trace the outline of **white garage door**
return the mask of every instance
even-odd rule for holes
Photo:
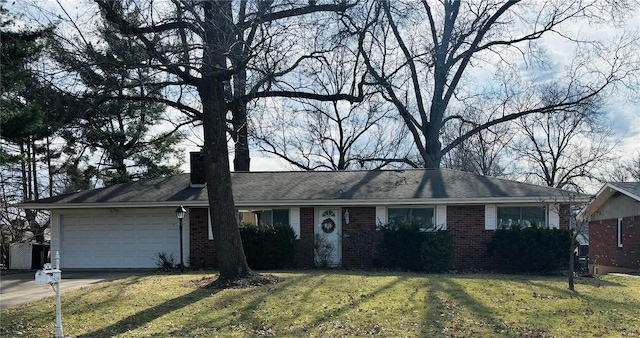
[[[152,268],[157,266],[156,261],[159,251],[172,255],[179,264],[179,229],[175,215],[171,210],[165,210],[139,209],[139,211],[118,211],[98,213],[85,213],[61,215],[61,262],[62,268]],[[186,261],[188,255],[188,233],[186,225],[183,229],[184,256]]]

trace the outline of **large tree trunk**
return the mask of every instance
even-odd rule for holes
[[[204,151],[205,169],[211,221],[220,273],[219,280],[232,280],[246,277],[250,272],[243,249],[239,229],[237,225],[234,201],[232,191],[227,142],[227,121],[226,116],[229,108],[225,102],[225,89],[224,82],[230,80],[213,75],[217,69],[226,69],[226,58],[223,51],[228,50],[228,44],[232,41],[233,31],[230,26],[231,8],[231,2],[215,1],[205,3],[204,7],[205,15],[205,34],[207,42],[203,59],[203,78],[198,87],[203,109]]]
[[[247,118],[246,105],[243,101],[233,112],[233,123],[235,148],[234,151],[234,171],[250,171],[250,155],[248,143],[248,137]]]
[[[250,272],[243,249],[239,229],[236,223],[235,207],[233,197],[226,139],[226,112],[218,94],[224,87],[220,85],[213,85],[207,96],[203,99],[204,153],[206,179],[211,221],[219,267],[221,280],[231,280],[247,276]]]

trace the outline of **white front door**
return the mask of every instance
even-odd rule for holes
[[[340,209],[318,209],[315,230],[315,262],[317,266],[337,267],[341,266],[341,255],[342,251],[341,240],[341,224]]]

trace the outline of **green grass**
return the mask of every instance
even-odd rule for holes
[[[62,294],[63,326],[65,335],[75,337],[198,337],[308,336],[323,337],[373,335],[395,337],[557,337],[640,336],[640,279],[627,277],[607,276],[600,279],[577,278],[576,292],[567,290],[566,277],[494,275],[427,275],[404,273],[325,271],[273,273],[282,278],[281,283],[246,289],[211,290],[192,287],[189,282],[214,274],[208,273],[136,276],[69,292]],[[1,337],[48,337],[55,329],[55,303],[53,297],[44,300],[0,312]]]

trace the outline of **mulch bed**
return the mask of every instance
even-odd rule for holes
[[[208,277],[204,277],[198,280],[194,280],[187,283],[187,287],[211,289],[241,289],[257,287],[267,285],[275,284],[282,280],[281,278],[268,274],[261,274],[253,273],[247,277],[234,280],[219,280],[219,275]]]

